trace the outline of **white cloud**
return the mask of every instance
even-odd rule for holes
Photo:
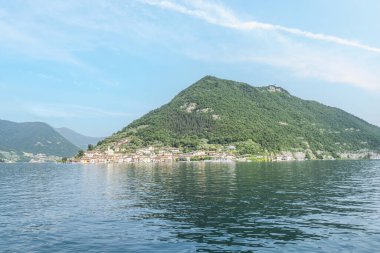
[[[377,73],[372,70],[364,68],[358,64],[351,61],[344,56],[335,54],[331,55],[324,52],[313,52],[306,50],[301,53],[299,52],[296,54],[285,56],[275,56],[260,58],[252,58],[252,60],[272,65],[273,66],[280,67],[288,69],[292,72],[301,77],[315,78],[324,80],[329,82],[350,84],[360,88],[363,88],[368,90],[379,91],[380,77],[374,73]]]
[[[76,66],[94,72],[100,71],[95,69],[86,61],[80,55],[81,53],[96,50],[102,48],[112,49],[114,47],[119,48],[121,44],[125,49],[124,30],[133,29],[136,22],[127,7],[131,3],[125,3],[122,7],[119,1],[112,2],[101,0],[91,0],[76,1],[72,0],[62,1],[52,0],[48,1],[38,0],[26,0],[22,1],[14,0],[0,7],[0,46],[9,49],[9,53],[20,54],[25,58],[60,62]]]
[[[97,69],[90,66],[80,56],[82,52],[104,49],[113,49],[118,52],[136,52],[135,46],[148,45],[137,50],[145,51],[163,48],[184,54],[200,60],[257,62],[289,70],[294,75],[332,82],[346,83],[370,90],[380,90],[380,76],[376,75],[379,68],[379,58],[374,59],[380,52],[380,48],[374,47],[351,40],[329,35],[321,34],[283,26],[243,19],[232,10],[221,4],[214,1],[190,0],[147,0],[125,1],[88,0],[78,1],[73,0],[61,1],[27,0],[22,3],[16,0],[17,11],[0,10],[0,46],[10,48],[24,55],[73,64],[82,68],[90,75],[106,85],[113,86],[118,83]],[[240,32],[243,36],[231,42],[227,36],[212,42],[204,39],[190,25],[185,32],[181,31],[187,24],[161,23],[160,14],[155,12],[156,8],[140,8],[148,5],[153,6],[194,17],[216,26],[227,28],[226,31]],[[318,41],[329,42],[322,45],[316,45]],[[269,36],[271,40],[264,39]]]
[[[243,21],[231,10],[219,3],[199,0],[186,1],[156,0],[141,0],[143,3],[191,16],[205,21],[211,24],[242,32],[241,40],[230,43],[221,43],[210,46],[204,45],[197,48],[186,48],[185,53],[189,56],[201,60],[211,61],[256,62],[287,69],[296,76],[311,78],[332,82],[350,84],[364,89],[380,91],[380,77],[377,73],[380,48],[370,46],[351,40],[329,35],[314,33],[293,28],[254,21]],[[332,45],[317,45],[317,41],[328,42]],[[295,40],[298,38],[305,38],[311,40]],[[378,57],[375,61],[368,59],[372,59]]]
[[[5,47],[12,49],[16,49],[19,53],[41,59],[52,59],[57,60],[71,64],[78,65],[85,65],[77,59],[73,54],[68,51],[61,48],[52,46],[47,43],[47,41],[30,34],[18,28],[11,24],[0,20],[0,35],[1,33],[0,41]]]
[[[233,12],[222,5],[200,0],[185,1],[183,5],[174,2],[169,0],[141,0],[148,4],[175,11],[201,19],[212,24],[225,27],[240,30],[269,30],[287,33],[315,40],[318,40],[361,49],[373,52],[380,53],[380,48],[374,47],[351,40],[334,36],[311,32],[289,27],[254,21],[242,21]]]

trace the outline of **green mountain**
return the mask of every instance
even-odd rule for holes
[[[62,128],[55,128],[55,130],[65,138],[75,145],[81,149],[86,150],[89,144],[94,145],[96,145],[99,141],[103,139],[104,138],[96,137],[91,137],[83,135],[74,131],[70,129],[65,127],[60,127]]]
[[[26,158],[23,156],[23,152],[35,154],[43,154],[51,156],[69,157],[73,156],[78,152],[79,148],[72,144],[51,127],[48,124],[37,122],[17,123],[0,119],[0,155],[5,156],[6,153],[10,154],[11,153],[23,160]]]
[[[321,150],[333,154],[348,151],[356,151],[364,149],[378,151],[380,147],[380,128],[369,123],[342,110],[324,105],[314,101],[303,100],[290,94],[285,90],[277,86],[255,87],[243,83],[206,76],[174,97],[168,104],[150,112],[118,132],[99,143],[98,148],[103,150],[117,143],[126,143],[125,149],[129,149],[150,145],[172,146],[193,149],[208,147],[212,145],[235,145],[240,153],[250,153],[292,151],[305,151],[313,152],[316,156]]]

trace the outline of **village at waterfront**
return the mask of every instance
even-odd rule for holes
[[[248,154],[243,155],[239,153],[234,145],[229,145],[216,150],[204,150],[188,151],[174,147],[154,147],[152,146],[138,149],[133,152],[126,152],[119,149],[109,147],[105,150],[94,150],[80,151],[76,157],[72,158],[62,158],[55,156],[48,156],[44,154],[34,154],[24,153],[23,157],[28,160],[24,162],[35,163],[48,163],[55,162],[92,164],[113,163],[161,163],[202,161],[221,162],[229,162],[233,161],[248,162],[269,162],[292,161],[323,160],[337,160],[335,159],[345,160],[380,159],[380,153],[364,150],[356,152],[352,152],[340,153],[338,158],[322,152],[317,152],[318,157],[311,155],[309,151],[285,151],[277,153],[257,154],[256,155]],[[16,154],[8,154],[7,159],[0,159],[0,162],[11,163],[17,162],[20,157]]]
[[[179,148],[171,147],[161,147],[159,148],[151,146],[138,149],[133,153],[124,152],[118,148],[114,148],[108,147],[105,151],[97,150],[89,150],[82,153],[73,160],[74,162],[78,162],[86,164],[109,163],[155,163],[174,162],[209,161],[218,161],[222,162],[237,161],[247,162],[254,161],[262,162],[279,161],[297,161],[314,160],[318,159],[323,160],[333,160],[338,159],[328,154],[321,152],[317,152],[318,157],[309,153],[309,151],[303,152],[299,151],[293,152],[289,151],[285,151],[277,153],[259,154],[255,155],[249,154],[242,155],[238,153],[235,146],[229,145],[216,150],[199,150],[187,152]],[[380,155],[379,153],[363,150],[359,152],[345,153],[339,154],[339,159],[350,159],[354,160],[363,159],[380,159]]]

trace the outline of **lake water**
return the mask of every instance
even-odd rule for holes
[[[198,163],[116,165],[0,164],[0,252],[224,252],[380,252],[380,161],[316,161],[312,162],[270,163]]]

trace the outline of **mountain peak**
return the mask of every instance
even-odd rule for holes
[[[218,77],[210,75],[207,75],[197,81],[195,84],[199,83],[210,82],[214,83],[217,82],[221,82],[232,83],[230,84],[234,83],[234,84],[238,83],[238,82],[231,80]]]
[[[203,81],[210,80],[222,80],[222,79],[211,75],[207,75],[205,76],[198,81],[202,81],[203,79]]]
[[[233,87],[237,86],[244,87],[257,88],[262,90],[266,90],[270,92],[280,92],[288,94],[290,94],[288,91],[281,87],[275,84],[261,87],[256,87],[251,85],[247,83],[239,82],[227,79],[225,79],[210,75],[206,75],[195,83],[194,85],[206,85],[211,83],[216,84],[222,84]]]
[[[120,144],[122,149],[128,149],[150,145],[193,148],[205,145],[242,145],[248,141],[253,142],[247,145],[266,152],[275,152],[292,150],[311,151],[316,157],[321,151],[330,152],[343,152],[349,150],[376,150],[380,149],[380,128],[370,125],[354,116],[341,110],[310,101],[303,100],[291,95],[284,89],[276,85],[272,85],[261,87],[255,87],[245,83],[223,79],[207,75],[188,88],[182,91],[167,104],[145,115],[120,131],[100,143],[98,148],[105,149],[109,146]]]
[[[69,157],[75,155],[79,149],[58,133],[48,124],[41,122],[26,122],[18,123],[4,120],[0,120],[0,159],[3,153],[13,154],[12,153],[17,155],[11,159],[22,160],[29,160],[32,158],[24,154],[28,153],[36,155],[40,154],[58,156],[65,156]]]

